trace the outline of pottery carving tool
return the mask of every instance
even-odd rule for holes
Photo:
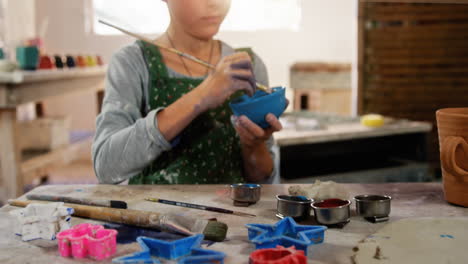
[[[190,217],[184,215],[170,214],[161,214],[156,212],[127,209],[122,209],[84,205],[70,204],[67,203],[63,205],[74,209],[73,216],[86,218],[129,225],[147,228],[151,228],[169,232],[185,234],[186,235],[203,234],[207,240],[218,242],[223,241],[226,237],[228,227],[224,222],[212,221]],[[42,202],[26,200],[8,200],[10,206],[24,207],[33,203],[42,203]]]
[[[237,211],[234,211],[226,209],[208,206],[195,204],[180,202],[174,201],[155,198],[145,198],[146,201],[162,203],[163,204],[178,206],[194,209],[196,209],[215,212],[221,213],[230,214],[241,216],[252,217],[256,217],[256,215],[241,212]]]
[[[154,41],[150,39],[135,33],[131,32],[112,24],[102,20],[97,20],[101,23],[108,26],[120,31],[123,33],[138,39],[147,43],[158,47],[186,58],[202,65],[210,69],[214,69],[216,67],[215,66],[209,63],[195,57],[189,54],[184,53],[176,49],[170,47],[166,47],[162,45],[155,43],[154,42]],[[271,93],[271,90],[266,86],[258,82],[256,82],[256,84],[257,88],[267,93]]]
[[[123,201],[113,200],[103,200],[95,199],[79,198],[60,196],[47,195],[39,194],[30,194],[25,197],[30,200],[48,201],[53,202],[60,202],[76,204],[105,207],[127,209],[127,203]]]

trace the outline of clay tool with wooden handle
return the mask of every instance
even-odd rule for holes
[[[129,31],[117,26],[110,23],[102,20],[98,20],[99,22],[100,23],[106,25],[122,32],[123,33],[128,35],[152,45],[156,46],[160,48],[179,55],[202,65],[210,69],[214,69],[216,67],[215,66],[209,63],[195,57],[189,54],[184,53],[176,49],[170,47],[166,47],[162,45],[156,43],[152,40],[150,39],[135,33]],[[257,88],[267,93],[271,93],[271,90],[266,86],[260,83],[256,82],[256,84]]]
[[[194,218],[183,215],[171,214],[161,214],[156,212],[125,209],[121,209],[72,204],[67,203],[63,205],[74,209],[73,216],[86,218],[129,225],[147,228],[152,228],[169,232],[181,233],[187,235],[200,234],[204,234],[205,239],[218,242],[225,239],[228,227],[225,223]],[[42,202],[27,200],[8,200],[10,206],[25,207],[32,203],[44,203]]]
[[[127,209],[127,203],[123,201],[113,200],[88,199],[86,198],[67,197],[63,196],[46,195],[40,194],[30,194],[25,196],[29,200],[49,201],[52,202],[61,202],[68,203],[85,205],[107,207],[114,208]]]

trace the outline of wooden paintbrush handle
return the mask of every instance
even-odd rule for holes
[[[161,229],[160,222],[161,214],[153,212],[127,209],[121,209],[102,207],[97,207],[84,205],[70,204],[65,204],[65,206],[75,209],[73,215],[76,216],[86,218],[130,225],[149,228],[154,228]],[[32,203],[42,203],[37,201],[17,200],[9,200],[8,203],[13,206],[21,207],[25,207]]]
[[[81,198],[68,197],[60,196],[47,195],[37,194],[29,194],[31,195],[26,195],[27,199],[30,200],[36,200],[54,202],[60,202],[76,204],[80,204],[84,205],[93,206],[110,207],[110,201],[106,200],[102,200]]]
[[[175,53],[181,56],[183,56],[191,60],[211,69],[215,68],[215,66],[209,63],[195,57],[189,54],[184,53],[176,49],[157,44],[152,40],[150,39],[135,33],[126,30],[122,28],[102,20],[98,21],[103,24],[118,30],[130,36],[134,37],[147,43],[151,45],[153,45],[165,50]],[[257,88],[267,93],[271,93],[271,90],[266,86],[257,82],[256,83]]]
[[[216,212],[229,214],[233,214],[234,212],[231,210],[229,210],[221,208],[214,207],[202,205],[187,203],[161,199],[155,199],[160,203],[171,205],[178,206],[195,209],[210,211]]]

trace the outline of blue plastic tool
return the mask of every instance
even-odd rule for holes
[[[125,264],[140,263],[157,264],[162,263],[161,260],[170,260],[177,261],[178,264],[199,263],[218,263],[223,264],[224,262],[225,254],[221,252],[199,248],[204,237],[202,234],[196,235],[173,241],[166,241],[145,237],[138,237],[137,240],[142,250],[133,254],[113,259],[113,263]]]
[[[265,224],[247,224],[246,226],[248,230],[248,237],[250,241],[256,245],[256,249],[274,248],[278,245],[285,247],[295,246],[296,250],[303,250],[307,256],[307,249],[310,245],[322,243],[324,239],[325,231],[328,227],[313,225],[299,225],[290,217],[286,217],[273,225]]]

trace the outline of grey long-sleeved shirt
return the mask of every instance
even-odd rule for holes
[[[100,183],[115,184],[125,181],[140,173],[143,169],[156,160],[163,152],[172,150],[171,143],[165,139],[158,128],[156,113],[164,108],[151,110],[149,104],[148,93],[150,77],[145,59],[140,47],[136,43],[125,47],[116,53],[109,63],[102,111],[96,119],[96,133],[92,148],[92,153],[95,172]],[[261,83],[268,85],[268,77],[265,65],[259,57],[255,55],[254,72],[257,80]],[[235,49],[222,42],[222,57],[235,53]],[[191,78],[176,72],[168,67],[169,76]],[[272,150],[273,142],[271,137],[267,144],[274,161],[276,156]],[[205,76],[193,77],[197,79],[205,78]],[[266,181],[271,182],[273,177]],[[276,174],[275,168],[272,175]]]

